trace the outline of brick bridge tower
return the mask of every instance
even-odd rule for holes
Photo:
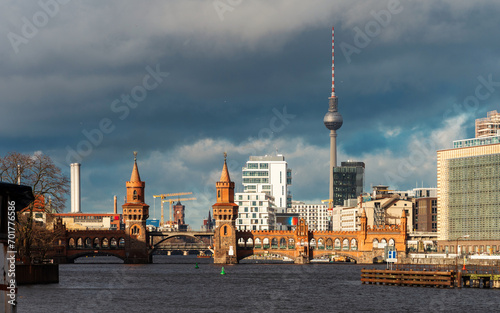
[[[125,224],[125,229],[127,236],[125,250],[126,248],[126,256],[125,263],[150,263],[150,259],[148,251],[146,228],[146,221],[149,216],[149,206],[144,201],[144,196],[145,182],[141,181],[137,164],[137,152],[134,152],[134,164],[131,176],[130,181],[126,182],[127,194],[127,199],[126,203],[122,205],[123,211],[123,220]]]
[[[235,184],[230,179],[226,161],[227,154],[224,152],[224,163],[220,180],[216,183],[217,197],[217,202],[212,206],[214,218],[216,222],[216,228],[214,234],[214,263],[225,264],[237,264],[236,220],[238,215],[238,206],[234,202],[234,190]]]

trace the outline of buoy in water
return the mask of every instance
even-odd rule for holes
[[[196,263],[195,268],[196,269],[198,269],[199,268],[198,263]]]
[[[222,275],[225,275],[224,267],[223,266],[220,274]]]

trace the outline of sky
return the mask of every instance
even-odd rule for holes
[[[82,212],[87,213],[112,213],[114,194],[122,205],[133,164],[133,151],[137,151],[141,179],[146,182],[146,202],[151,206],[150,217],[160,218],[160,204],[152,195],[192,191],[197,200],[186,202],[186,219],[193,229],[199,228],[215,201],[215,182],[219,179],[225,151],[231,176],[237,191],[242,191],[241,170],[250,155],[283,154],[292,170],[292,194],[294,199],[314,203],[328,198],[329,132],[323,124],[331,88],[331,27],[335,26],[335,65],[336,95],[345,124],[337,131],[338,162],[349,160],[366,162],[365,192],[378,183],[399,190],[436,186],[436,150],[452,148],[452,141],[474,137],[474,120],[498,109],[500,90],[500,41],[498,37],[500,2],[493,0],[399,0],[368,1],[294,0],[159,0],[141,1],[119,0],[100,1],[58,0],[22,1],[8,0],[0,2],[0,157],[12,151],[30,154],[38,152],[48,155],[69,176],[71,162],[81,162]],[[69,194],[65,212],[70,212]]]

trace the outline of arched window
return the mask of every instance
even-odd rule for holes
[[[112,249],[117,248],[117,240],[115,238],[111,238],[110,246]]]
[[[321,237],[318,241],[318,249],[323,250],[324,250],[325,246],[324,247],[324,242],[322,238]]]
[[[349,250],[349,238],[348,240],[347,238],[343,240],[342,249],[345,250]]]
[[[77,249],[82,249],[83,247],[83,242],[82,238],[78,238],[77,241]]]
[[[102,242],[102,247],[106,249],[109,248],[109,242],[107,238],[104,238]]]
[[[328,238],[326,241],[326,249],[328,250],[332,250],[333,248],[333,242],[331,238]]]
[[[313,237],[313,239],[311,239],[310,244],[311,249],[315,249],[316,247],[316,241]]]
[[[246,243],[246,248],[253,248],[253,239],[251,238],[249,238]]]
[[[90,238],[86,238],[85,241],[85,248],[87,249],[91,249],[92,247],[92,242]]]
[[[124,238],[120,238],[118,244],[119,248],[124,248],[125,246],[125,240]]]
[[[75,242],[74,238],[70,238],[69,243],[68,245],[70,249],[74,249],[75,247]]]
[[[99,238],[95,237],[97,238],[94,238],[93,244],[93,248],[95,249],[99,249],[100,247],[100,242]]]
[[[376,239],[373,239],[373,248],[378,248],[378,243],[379,243],[378,239],[374,238]]]
[[[227,232],[227,228],[226,224],[223,228],[223,231],[224,235],[225,235],[229,234]]]
[[[140,228],[136,225],[134,225],[131,229],[131,235],[135,235],[136,236],[140,235]]]
[[[295,240],[292,238],[291,237],[288,241],[288,249],[295,249]]]
[[[389,246],[394,246],[395,244],[395,240],[391,238],[388,243]]]
[[[356,239],[352,238],[354,239],[351,239],[351,250],[355,250],[353,251],[357,250],[357,243]]]
[[[255,241],[255,248],[261,248],[261,240],[258,238],[256,238]]]
[[[280,241],[280,249],[286,249],[286,245],[287,243],[285,238],[281,238]]]
[[[334,249],[336,250],[340,250],[341,248],[341,242],[339,238],[336,238],[334,242]]]
[[[264,238],[263,241],[263,248],[265,249],[269,249],[269,240],[268,238]]]
[[[221,196],[221,192],[222,191],[218,190],[218,198],[222,197]]]
[[[243,248],[245,248],[245,240],[243,238],[239,238],[238,241],[238,247]]]

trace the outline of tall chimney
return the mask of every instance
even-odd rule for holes
[[[117,214],[117,197],[115,194],[114,199],[114,214]]]
[[[81,191],[80,184],[80,164],[78,163],[72,163],[71,166],[71,213],[81,213],[81,209],[80,208],[81,204],[81,200],[80,191]]]

